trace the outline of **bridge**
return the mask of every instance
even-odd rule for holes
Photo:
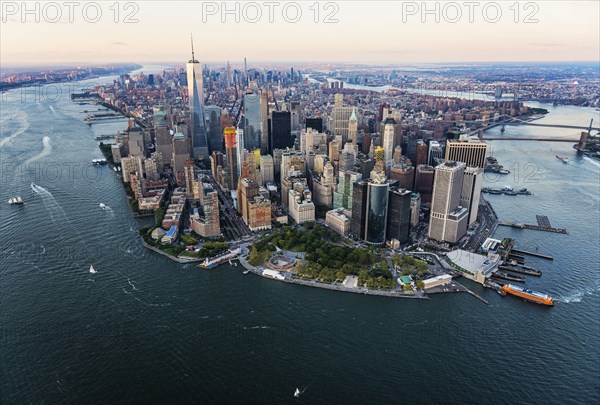
[[[596,131],[600,132],[600,127],[593,127],[590,122],[589,126],[564,125],[560,124],[545,124],[532,122],[532,120],[525,120],[507,115],[501,115],[496,119],[488,121],[488,126],[480,129],[487,130],[500,125],[520,125],[544,127],[574,129],[590,131]],[[435,122],[463,124],[483,124],[486,122],[479,120],[438,120]],[[474,130],[472,134],[476,134],[478,130]]]
[[[516,118],[512,117],[512,121],[506,121],[502,123],[505,125],[518,125],[535,126],[542,127],[561,128],[572,129],[587,130],[591,130],[600,131],[600,127],[582,126],[569,125],[553,124],[543,124],[520,120]]]
[[[508,137],[486,137],[481,140],[488,141],[510,140],[513,141],[528,141],[551,142],[562,142],[575,143],[579,142],[579,137],[576,139],[553,138],[528,138]]]

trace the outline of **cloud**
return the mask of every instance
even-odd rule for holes
[[[124,42],[118,41],[114,41],[116,42],[112,42],[112,45],[123,46],[127,46],[128,44]]]

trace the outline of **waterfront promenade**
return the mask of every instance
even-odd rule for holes
[[[263,268],[252,266],[245,258],[240,255],[239,258],[240,263],[249,271],[255,274],[272,280],[301,285],[331,290],[361,294],[399,298],[426,299],[430,299],[425,293],[417,294],[407,294],[394,291],[374,290],[361,287],[352,288],[341,285],[331,284],[319,282],[315,280],[307,280],[293,277],[289,272],[283,272],[280,274],[284,275],[284,279],[278,280],[268,276],[263,275]]]
[[[187,259],[173,256],[155,247],[148,244],[140,237],[143,246],[174,261],[181,264],[193,263],[197,263],[202,261],[204,259],[195,258],[197,259]]]

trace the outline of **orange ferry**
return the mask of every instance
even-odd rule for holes
[[[508,293],[525,299],[536,303],[550,306],[554,306],[554,299],[546,294],[541,293],[526,289],[514,285],[508,284],[502,285],[502,290]]]

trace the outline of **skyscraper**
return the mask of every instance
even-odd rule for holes
[[[448,140],[446,144],[446,160],[462,162],[469,166],[473,166],[483,168],[485,163],[487,144],[476,137],[461,136],[460,140]]]
[[[203,80],[202,65],[195,59],[192,39],[192,59],[186,64],[187,75],[188,91],[190,118],[191,133],[193,153],[194,157],[198,157],[202,156],[208,159],[209,155],[205,124],[204,111],[204,97]]]
[[[268,147],[269,154],[274,149],[283,149],[294,146],[294,138],[291,133],[291,116],[290,112],[280,112],[272,111],[269,128],[269,137],[270,141]]]
[[[411,215],[410,226],[414,226],[418,224],[420,219],[420,212],[421,198],[420,194],[414,192],[411,196],[411,202],[410,207],[411,211]]]
[[[426,143],[421,140],[417,140],[417,159],[415,163],[416,165],[423,164],[427,164],[428,162],[428,148]]]
[[[236,145],[237,167],[237,176],[241,176],[241,165],[244,159],[245,144],[244,143],[244,130],[238,127],[236,130]]]
[[[432,140],[429,144],[428,160],[427,164],[431,166],[436,166],[437,164],[437,160],[435,159],[441,159],[443,156],[443,150],[439,142]]]
[[[194,162],[188,159],[185,163],[184,168],[185,185],[186,191],[186,197],[190,200],[195,200],[197,196],[195,196],[193,192],[194,190],[194,183],[196,182],[196,178]]]
[[[390,169],[390,179],[393,180],[398,181],[398,187],[410,190],[413,190],[414,184],[415,171],[413,166],[404,162],[402,162],[392,166]]]
[[[323,125],[322,118],[318,117],[314,118],[306,118],[305,123],[305,127],[307,128],[311,128],[317,131],[318,132],[323,132]]]
[[[387,224],[389,193],[389,184],[381,171],[372,174],[371,178],[368,182],[367,194],[365,213],[365,241],[372,244],[381,245],[385,243]]]
[[[387,240],[397,239],[400,244],[405,244],[408,240],[410,232],[411,212],[411,198],[412,192],[402,188],[391,188],[389,192],[389,207],[387,217],[387,229],[386,234]]]
[[[243,121],[242,121],[244,133],[244,147],[249,150],[260,149],[261,145],[262,134],[261,130],[262,126],[261,117],[261,103],[259,94],[249,92],[245,94],[243,98],[244,107],[243,108]]]
[[[155,129],[155,148],[157,153],[158,151],[161,155],[163,164],[170,165],[173,152],[173,148],[172,137],[170,132],[165,122],[166,121],[161,121],[156,124]]]
[[[212,151],[223,151],[223,132],[221,126],[221,108],[217,106],[205,106],[205,114],[207,134],[208,144],[209,150],[212,155]]]
[[[483,176],[484,170],[476,167],[468,167],[465,169],[461,194],[461,206],[465,207],[469,210],[468,217],[468,223],[469,225],[476,221],[477,217],[481,191],[483,180]]]
[[[291,130],[294,131],[298,130],[300,125],[300,103],[297,101],[293,101],[290,103],[291,123]],[[316,129],[318,128],[313,128]]]
[[[358,136],[358,120],[355,112],[355,108],[353,106],[352,110],[351,117],[350,115],[348,126],[349,124],[348,133],[348,140],[352,142],[355,145],[359,144],[358,143],[357,134]]]
[[[395,147],[395,123],[396,123],[392,117],[386,119],[383,123],[383,141],[384,155],[383,160],[385,167],[389,167],[391,164]]]
[[[236,146],[236,131],[235,127],[228,127],[224,129],[225,142],[226,150],[227,164],[229,175],[229,181],[228,188],[231,190],[235,190],[237,186],[238,174],[238,160]]]
[[[346,142],[348,138],[349,122],[350,117],[353,111],[353,107],[345,106],[343,104],[343,94],[335,94],[334,99],[334,105],[331,112],[328,128],[332,131],[333,135],[342,135],[342,143]],[[341,148],[344,145],[340,145]]]
[[[227,61],[226,74],[226,80],[227,86],[230,86],[232,83],[232,76],[231,67],[229,61]]]
[[[270,152],[269,150],[268,121],[268,95],[267,91],[262,90],[260,97],[260,138],[261,144],[260,149],[263,154]]]
[[[199,184],[200,202],[202,209],[202,217],[196,208],[190,217],[191,221],[191,226],[194,231],[201,236],[206,237],[212,237],[219,236],[221,232],[220,227],[218,194],[209,183],[202,183],[200,180]]]
[[[435,175],[431,208],[429,231],[429,237],[436,240],[455,243],[466,234],[466,230],[468,223],[468,209],[464,207],[460,206],[465,167],[465,163],[452,161],[447,161],[435,167]]]
[[[432,166],[422,165],[418,165],[416,170],[415,179],[415,191],[420,194],[423,202],[426,203],[431,202],[433,190],[434,176],[434,169]]]
[[[354,183],[352,190],[352,219],[350,232],[353,237],[360,240],[363,240],[365,235],[365,211],[367,202],[366,202],[368,194],[367,192],[368,182],[362,180]]]
[[[186,136],[181,133],[176,133],[173,137],[173,151],[172,155],[171,166],[176,178],[177,184],[184,185],[184,170],[185,162],[190,158],[188,146],[188,140]]]
[[[274,182],[274,163],[272,155],[261,155],[260,162],[260,169],[263,181],[265,184],[269,182]]]
[[[144,130],[138,127],[135,127],[128,129],[128,138],[129,156],[135,156],[139,157],[146,158],[146,149],[147,141],[148,137]]]
[[[351,171],[339,171],[339,180],[336,189],[334,193],[333,205],[334,209],[341,208],[352,210],[353,188],[357,181],[362,180],[362,175],[359,173]]]

